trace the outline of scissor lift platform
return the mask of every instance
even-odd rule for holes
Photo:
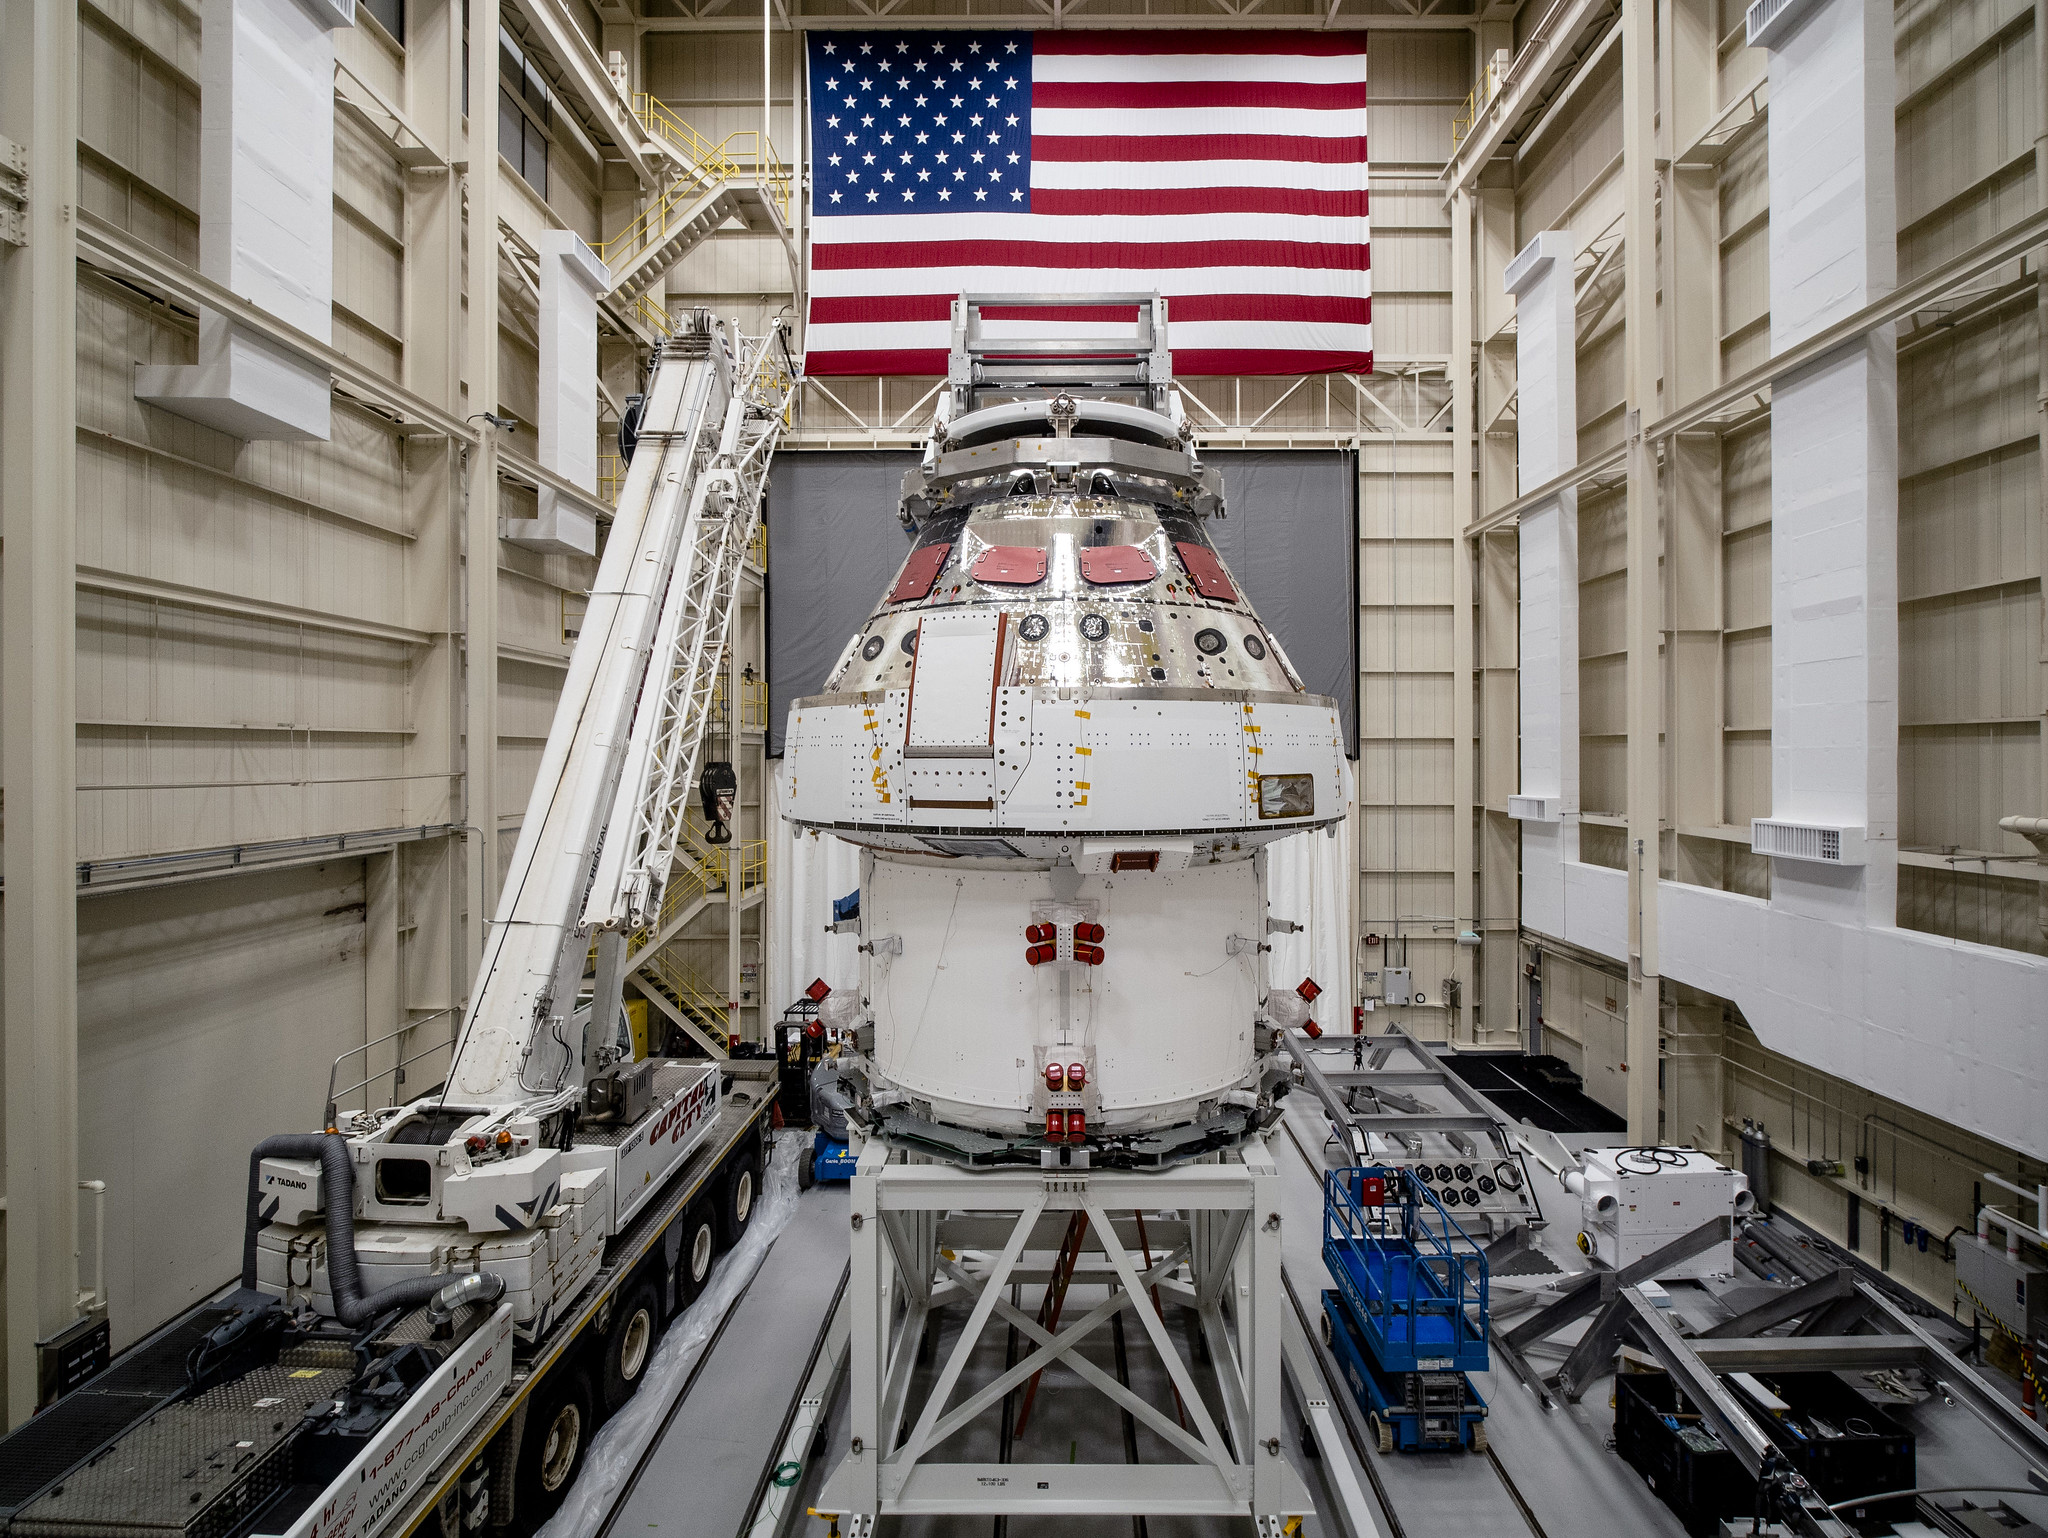
[[[1325,1173],[1324,1260],[1336,1287],[1323,1292],[1325,1338],[1343,1365],[1350,1389],[1379,1431],[1381,1450],[1484,1449],[1486,1406],[1466,1375],[1488,1368],[1488,1272],[1485,1258],[1429,1188],[1398,1169],[1351,1167]]]

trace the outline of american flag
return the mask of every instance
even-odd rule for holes
[[[1187,374],[1279,374],[1371,370],[1365,43],[1362,33],[1026,31],[810,32],[808,36],[812,191],[806,372],[820,375],[945,373],[951,303],[956,294],[1159,292],[1167,297],[1176,372]],[[1071,331],[1073,321],[1120,318],[1079,308],[1019,321],[996,308],[983,311],[1017,336]]]

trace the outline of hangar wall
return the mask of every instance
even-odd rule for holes
[[[1868,475],[1872,509],[1896,494],[1896,535],[1871,536],[1870,642],[1836,654],[1856,678],[1876,679],[1896,645],[1896,688],[1800,695],[1785,682],[1816,612],[1789,598],[1814,548],[1778,526],[1809,507],[1787,467],[1846,449],[1807,428],[1774,443],[1805,375],[1768,376],[1797,333],[1779,295],[1826,223],[1786,191],[1798,165],[1772,165],[1773,135],[1811,109],[1782,57],[1745,45],[1741,5],[1670,0],[1611,18],[1598,6],[1556,6],[1542,40],[1481,28],[1481,48],[1524,49],[1503,88],[1481,88],[1450,174],[1473,259],[1468,267],[1479,466],[1468,538],[1484,554],[1563,506],[1577,523],[1569,592],[1521,604],[1524,641],[1564,618],[1570,654],[1521,737],[1569,734],[1579,762],[1556,807],[1523,821],[1525,954],[1541,949],[1544,1040],[1644,1137],[1661,1136],[1726,1149],[1746,1116],[1770,1126],[1793,1210],[1841,1240],[1860,1202],[1863,1252],[1945,1302],[1948,1278],[1940,1262],[1895,1255],[1880,1210],[1943,1231],[1969,1219],[1977,1171],[2038,1180],[2044,1059],[2034,1022],[2048,1012],[2039,862],[1997,822],[2048,802],[2044,730],[2038,248],[2014,238],[2005,257],[1968,264],[1967,252],[2040,217],[2043,40],[2031,5],[1823,2],[1813,14],[1869,21],[1873,118],[1892,128],[1895,203],[1873,199],[1869,239],[1896,244],[1896,288],[1919,289],[1872,345],[1897,348],[1896,469],[1844,456],[1832,480]],[[1872,879],[1751,852],[1750,818],[1815,814],[1786,795],[1794,762],[1838,700],[1869,707],[1868,765],[1896,786],[1895,815],[1871,796]],[[1531,377],[1504,271],[1544,231],[1567,231],[1573,344],[1562,374]],[[1559,481],[1517,472],[1534,390],[1575,392],[1570,452]],[[1814,917],[1821,891],[1870,901],[1863,917]],[[1865,161],[1830,142],[1828,163],[1861,177]],[[1842,1162],[1845,1174],[1809,1175],[1806,1159]]]

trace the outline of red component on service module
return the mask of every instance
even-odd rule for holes
[[[1057,959],[1057,946],[1052,944],[1035,944],[1028,947],[1026,952],[1027,962],[1034,967]]]
[[[1056,928],[1048,923],[1035,923],[1025,928],[1025,938],[1033,945],[1054,941],[1056,937]]]
[[[1101,964],[1104,958],[1104,950],[1098,945],[1077,943],[1074,948],[1074,960],[1092,966]]]
[[[1061,1142],[1066,1136],[1068,1121],[1067,1114],[1060,1110],[1052,1110],[1047,1113],[1045,1138],[1048,1142]]]
[[[1087,1081],[1087,1070],[1084,1063],[1076,1062],[1066,1066],[1066,1081],[1068,1089],[1078,1092],[1084,1087]]]
[[[1320,1038],[1323,1033],[1322,1029],[1312,1017],[1305,1021],[1303,1027],[1304,1033],[1312,1039]]]
[[[1305,977],[1295,990],[1298,995],[1312,1004],[1321,994],[1324,990],[1316,983],[1312,977]]]
[[[1079,922],[1074,927],[1074,938],[1077,943],[1088,942],[1100,943],[1106,936],[1106,930],[1102,924],[1091,922]]]
[[[1084,1112],[1078,1110],[1068,1111],[1066,1118],[1066,1135],[1068,1143],[1084,1141],[1086,1136]]]
[[[1060,1063],[1048,1062],[1044,1071],[1046,1083],[1049,1090],[1056,1093],[1066,1089],[1066,1070]]]

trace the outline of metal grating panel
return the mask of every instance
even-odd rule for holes
[[[185,1387],[185,1362],[190,1351],[222,1318],[219,1310],[203,1308],[124,1353],[101,1375],[0,1440],[0,1517],[28,1503],[35,1495]]]
[[[9,1526],[9,1538],[115,1538],[150,1533],[165,1538],[221,1538],[290,1481],[290,1447],[307,1407],[344,1389],[353,1374],[352,1359],[347,1367],[280,1365],[259,1370],[164,1410],[21,1510]]]

